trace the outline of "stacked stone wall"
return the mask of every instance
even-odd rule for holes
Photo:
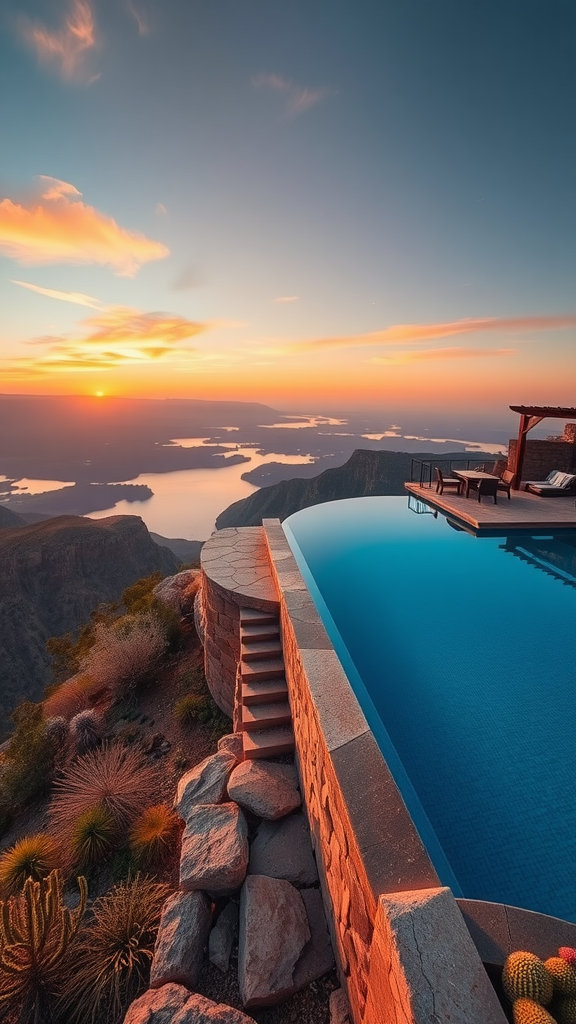
[[[233,711],[236,676],[236,670],[240,655],[239,628],[239,605],[223,594],[218,586],[203,571],[202,598],[202,617],[204,625],[204,654],[205,674],[210,691],[218,706],[232,718]]]
[[[542,440],[527,440],[522,475],[522,480],[544,480],[551,470],[559,470],[563,472],[576,472],[576,445],[573,441],[563,440],[550,441]],[[509,443],[508,469],[513,470],[514,468],[517,440],[511,439]]]

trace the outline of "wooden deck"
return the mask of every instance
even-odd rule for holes
[[[561,529],[576,529],[576,505],[574,496],[543,498],[524,491],[512,491],[510,501],[504,492],[499,492],[497,506],[490,497],[483,497],[482,502],[478,503],[477,494],[473,492],[468,499],[457,495],[453,489],[446,489],[442,495],[436,494],[435,487],[422,487],[416,483],[405,483],[406,490],[412,495],[453,518],[479,531],[486,530],[500,530],[505,531],[518,529],[555,531]]]

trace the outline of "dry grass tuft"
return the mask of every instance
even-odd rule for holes
[[[43,706],[44,718],[49,719],[61,717],[69,721],[81,712],[92,707],[94,703],[94,696],[98,690],[101,690],[101,684],[96,682],[89,675],[83,674],[72,677],[64,682],[44,701]]]
[[[54,784],[55,794],[50,807],[50,817],[55,829],[69,844],[76,823],[81,816],[99,804],[109,812],[118,831],[125,832],[141,812],[154,801],[158,787],[158,770],[146,762],[143,754],[139,748],[127,748],[117,743],[111,743],[89,752],[66,767]]]
[[[74,953],[61,1003],[65,1018],[71,1024],[120,1024],[129,1005],[148,985],[149,973],[162,906],[171,891],[169,886],[157,883],[148,878],[137,876],[134,880],[119,884],[93,905],[93,924],[81,932]]]
[[[20,839],[16,844],[4,853],[0,859],[0,892],[5,896],[10,896],[23,890],[27,877],[37,881],[45,877],[58,865],[59,849],[57,842],[52,836],[46,833],[39,833]]]
[[[82,664],[83,669],[103,686],[109,688],[116,698],[124,696],[126,691],[134,687],[159,661],[166,649],[168,642],[166,628],[158,616],[151,611],[142,615],[127,615],[111,624],[98,624],[94,630],[95,642],[88,652]]]
[[[152,868],[162,866],[174,851],[179,838],[180,820],[174,811],[163,803],[147,808],[133,824],[130,834],[130,847],[138,864],[143,867]]]
[[[70,857],[72,862],[82,868],[92,866],[106,859],[114,851],[117,832],[113,816],[107,808],[101,805],[97,805],[83,812],[71,828],[69,837]]]

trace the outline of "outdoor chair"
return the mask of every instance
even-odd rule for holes
[[[501,490],[505,491],[509,500],[511,497],[510,493],[511,487],[512,482],[514,478],[514,473],[509,470],[505,470],[500,477],[497,486],[497,490]]]
[[[436,466],[435,469],[437,483],[436,486],[436,493],[442,494],[445,486],[455,486],[459,495],[460,493],[461,481],[454,477],[444,477],[441,469]]]
[[[494,500],[494,504],[497,504],[497,492],[499,481],[496,479],[480,479],[478,480],[470,480],[470,489],[477,490],[478,496],[478,501],[480,504],[482,496],[492,496]]]

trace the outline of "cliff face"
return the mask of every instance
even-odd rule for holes
[[[176,571],[180,561],[174,553],[154,543],[140,517],[117,516],[99,520],[62,516],[32,525],[0,529],[0,740],[10,728],[9,714],[20,701],[41,699],[44,687],[50,682],[49,659],[45,647],[47,638],[76,629],[85,622],[98,604],[119,599],[124,589],[139,579],[157,571],[167,574]]]

